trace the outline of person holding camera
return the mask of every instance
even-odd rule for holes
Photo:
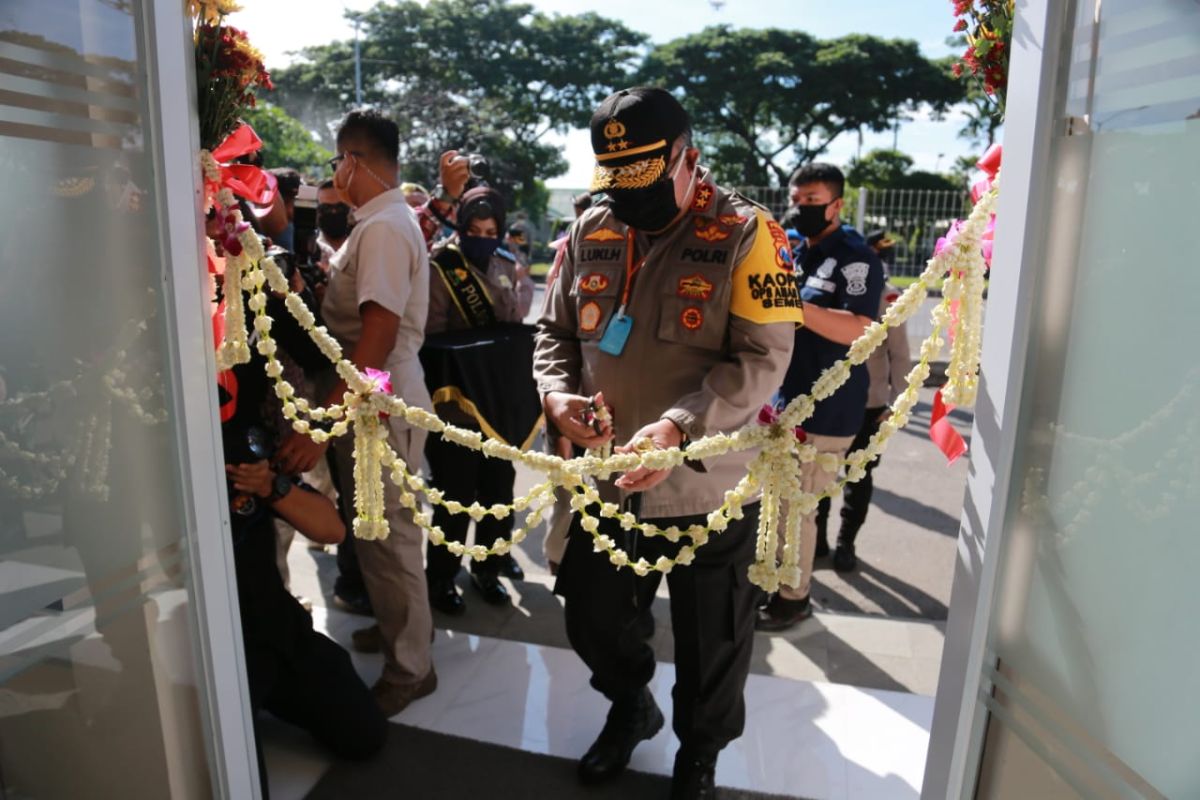
[[[485,185],[467,190],[458,203],[455,235],[435,247],[431,259],[430,304],[426,336],[454,331],[485,331],[499,323],[520,323],[532,303],[533,285],[527,274],[521,278],[514,257],[499,246],[507,211],[501,194]],[[515,474],[513,464],[445,441],[439,434],[430,438],[425,449],[433,484],[444,491],[446,499],[468,505],[476,501],[485,506],[512,503]],[[431,606],[445,613],[455,615],[465,612],[465,604],[454,583],[462,560],[442,547],[426,545],[426,571]],[[471,562],[472,583],[486,602],[499,606],[509,602],[509,594],[498,578],[503,566],[510,577],[523,578],[523,572],[509,554]],[[475,523],[475,542],[489,547],[496,539],[511,537],[513,516],[500,520],[487,516]],[[442,528],[448,541],[465,542],[470,521],[465,515],[451,515],[440,505],[434,509],[434,523]],[[454,400],[437,404],[438,415],[455,425],[480,430],[480,424]],[[502,379],[497,375],[496,390],[501,392]]]
[[[275,520],[283,520],[314,542],[334,544],[343,540],[346,528],[332,502],[300,481],[295,470],[281,466],[274,449],[279,437],[279,405],[265,372],[265,360],[254,345],[257,332],[251,331],[251,360],[221,375],[219,391],[236,579],[251,705],[309,732],[320,744],[337,757],[358,760],[369,758],[383,748],[388,724],[343,648],[313,628],[311,616],[287,589],[277,563]],[[285,308],[281,297],[269,294],[266,312],[275,320],[271,337],[302,367],[311,371],[324,363],[324,356]],[[255,730],[264,797],[267,787],[261,746]]]

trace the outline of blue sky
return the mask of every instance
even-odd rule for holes
[[[617,19],[660,43],[719,23],[740,27],[773,27],[802,30],[823,39],[855,33],[916,40],[927,57],[941,57],[951,52],[944,42],[953,23],[950,0],[725,0],[718,9],[710,0],[525,0],[546,13],[570,14],[591,11]],[[353,30],[343,17],[344,9],[361,10],[375,5],[372,0],[243,0],[244,10],[230,17],[230,23],[245,28],[264,54],[269,67],[281,67],[293,60],[286,52],[305,46],[353,36]],[[963,118],[955,111],[939,122],[922,116],[899,127],[898,148],[913,156],[919,169],[948,168],[957,156],[975,152],[970,143],[957,137]],[[579,129],[553,140],[564,144],[571,171],[548,182],[552,188],[582,188],[590,177],[592,161],[588,133]],[[856,135],[838,138],[824,158],[844,165],[859,149]],[[864,135],[863,151],[892,145],[892,132]]]

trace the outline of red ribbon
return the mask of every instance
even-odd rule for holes
[[[949,466],[968,450],[964,439],[951,424],[948,415],[955,407],[944,402],[941,388],[935,394],[929,432],[930,438],[946,457]]]
[[[205,181],[212,197],[222,188],[228,188],[235,194],[242,197],[259,206],[267,206],[273,202],[277,192],[277,181],[274,175],[252,165],[228,163],[242,156],[258,151],[263,143],[249,124],[243,123],[223,140],[211,153],[214,159],[220,166],[221,179],[217,182]]]

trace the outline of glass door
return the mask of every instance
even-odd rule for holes
[[[219,655],[226,677],[219,693],[214,687],[213,629],[203,622],[196,553],[223,546],[218,500],[190,470],[202,449],[188,453],[180,380],[181,352],[205,369],[202,337],[181,346],[172,263],[186,284],[197,271],[192,148],[184,135],[182,177],[168,199],[161,93],[182,97],[171,112],[188,123],[183,4],[130,0],[21,0],[0,5],[0,185],[5,197],[0,222],[0,797],[198,798],[254,792],[245,776],[231,775],[223,751],[235,726],[217,724],[216,694],[238,698],[236,627],[225,633]],[[169,36],[161,51],[177,54],[170,77],[159,63],[155,11]],[[170,230],[166,209],[181,199],[193,226]],[[198,506],[215,526],[197,535]],[[253,759],[244,756],[234,770],[250,775]]]
[[[1050,117],[1047,168],[1035,177],[1028,196],[1044,213],[1021,234],[997,232],[1019,249],[1023,291],[1007,301],[1027,307],[1028,345],[1017,343],[1012,357],[1020,393],[1013,427],[1001,426],[982,439],[984,449],[1011,450],[1011,474],[1000,497],[1000,526],[987,532],[996,581],[983,594],[986,624],[975,694],[964,692],[964,703],[976,704],[982,737],[974,759],[945,796],[991,798],[1200,797],[1200,704],[1190,683],[1200,669],[1200,628],[1195,621],[1195,565],[1200,563],[1200,327],[1196,216],[1200,195],[1200,5],[1188,0],[1078,0],[1046,28],[1064,43],[1048,49],[1053,100],[1036,114]],[[1029,33],[1028,6],[1061,13],[1056,3],[1019,4],[1016,48]],[[1000,316],[1021,319],[1021,310],[1000,306]],[[1009,109],[1027,95],[1014,88]]]

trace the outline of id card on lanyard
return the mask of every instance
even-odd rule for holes
[[[634,236],[632,230],[627,230],[626,274],[620,306],[607,325],[598,346],[601,351],[615,357],[621,355],[627,343],[634,321],[626,312],[630,298],[634,279],[646,261],[646,256],[634,264]]]

